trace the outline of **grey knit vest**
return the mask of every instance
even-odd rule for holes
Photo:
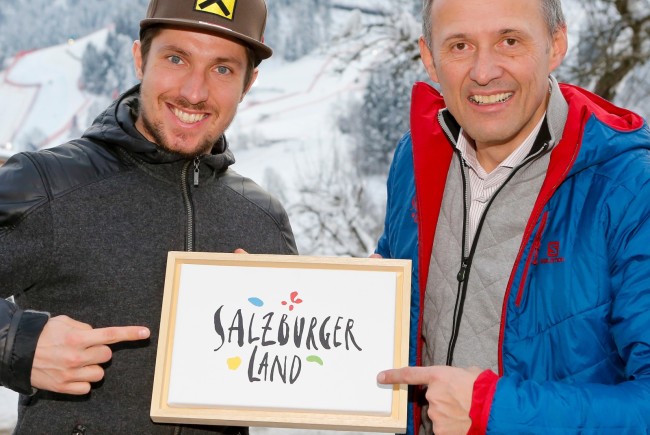
[[[459,332],[453,356],[453,365],[460,367],[476,366],[497,371],[497,348],[504,293],[528,218],[531,212],[545,175],[550,155],[546,153],[521,167],[494,196],[483,217],[484,221],[475,238],[476,246],[468,273],[468,283]],[[422,359],[425,365],[446,365],[459,286],[458,275],[461,268],[464,200],[462,169],[459,158],[454,158],[448,175],[445,193],[436,231],[427,284],[423,332],[426,341]]]

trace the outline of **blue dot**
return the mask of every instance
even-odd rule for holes
[[[265,304],[264,303],[261,299],[254,297],[250,298],[247,300],[253,305],[257,307],[261,307]]]

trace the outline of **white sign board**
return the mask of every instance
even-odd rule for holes
[[[406,387],[383,386],[376,383],[376,374],[385,369],[407,365],[410,282],[410,261],[398,260],[190,253],[170,253],[161,326],[152,411],[153,421],[370,430],[396,432],[404,429],[406,420]]]

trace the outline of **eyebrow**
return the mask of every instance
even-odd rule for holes
[[[500,35],[519,34],[524,34],[526,33],[520,30],[506,28],[498,32]]]
[[[465,33],[455,33],[457,34],[453,34],[446,37],[444,39],[445,42],[450,40],[457,39],[465,39],[467,38],[467,34]]]
[[[189,56],[191,54],[177,46],[170,44],[167,45],[161,46],[159,51],[164,52],[174,52],[185,56]]]
[[[186,57],[190,57],[193,55],[189,52],[179,47],[172,44],[168,44],[160,47],[161,51],[173,52]],[[238,66],[242,66],[245,64],[236,58],[224,56],[218,56],[212,59],[212,63],[229,63],[234,64]]]
[[[508,35],[515,34],[515,35],[522,34],[526,34],[523,31],[509,28],[505,28],[505,29],[500,30],[496,33],[499,35]],[[466,39],[469,37],[467,33],[456,33],[448,36],[444,39],[445,43],[447,41],[458,39]]]

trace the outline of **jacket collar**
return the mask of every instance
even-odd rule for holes
[[[139,108],[140,84],[127,91],[116,100],[101,114],[95,120],[92,125],[83,135],[88,138],[98,140],[110,146],[119,146],[142,161],[152,164],[160,164],[186,161],[188,158],[167,151],[161,148],[156,144],[147,140],[135,127],[135,122]],[[233,155],[229,148],[225,135],[222,135],[214,145],[209,155],[201,157],[201,161],[217,171],[224,170],[236,162]]]
[[[569,110],[569,106],[561,91],[558,83],[554,76],[549,76],[550,86],[550,97],[545,120],[548,130],[550,147],[555,146],[562,138]]]

